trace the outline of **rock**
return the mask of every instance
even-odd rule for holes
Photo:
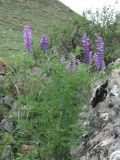
[[[33,149],[34,147],[34,145],[27,145],[25,144],[21,146],[20,151],[22,154],[27,152]]]
[[[14,160],[14,157],[12,149],[10,145],[9,145],[5,146],[5,147],[1,155],[0,159],[3,160]]]
[[[12,121],[11,121],[7,119],[2,119],[1,123],[0,124],[0,129],[3,131],[11,132],[14,128]]]
[[[113,63],[117,64],[120,63],[120,58],[118,59]]]
[[[106,98],[107,94],[107,90],[106,89],[108,85],[108,80],[106,80],[106,82],[97,87],[95,93],[94,92],[94,97],[92,98],[91,103],[91,104],[94,109],[97,105],[98,104],[104,100]]]
[[[28,145],[32,145],[33,146],[34,145],[35,146],[39,145],[39,142],[33,141],[26,141],[27,146]]]
[[[104,86],[105,82],[98,83],[98,86],[94,88],[93,96],[91,100],[93,100],[95,97],[97,101],[96,105],[91,105],[89,113],[88,121],[90,122],[89,127],[91,128],[91,132],[86,135],[81,137],[80,143],[76,149],[71,149],[71,154],[73,158],[73,160],[76,160],[80,158],[80,160],[109,160],[107,159],[114,160],[119,160],[120,158],[120,76],[119,71],[120,73],[120,68],[118,68],[113,71],[111,75],[108,79],[108,83],[106,87],[105,85],[106,96],[98,101],[100,95],[99,92],[103,86]],[[101,93],[103,93],[103,89]]]
[[[4,118],[4,116],[1,112],[0,115],[0,123]]]
[[[120,150],[113,152],[110,156],[110,160],[120,160]]]
[[[29,75],[32,76],[40,76],[42,74],[42,70],[38,67],[34,67],[29,69],[25,72]]]
[[[5,96],[3,99],[3,104],[9,108],[10,109],[16,109],[17,105],[17,102],[14,100],[15,99],[9,96]]]
[[[0,104],[3,104],[4,98],[4,96],[0,96]]]
[[[104,121],[108,121],[109,117],[108,113],[103,113],[100,115],[101,117]]]
[[[0,75],[0,82],[2,83],[4,81],[5,77],[6,76]]]

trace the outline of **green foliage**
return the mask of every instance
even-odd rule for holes
[[[119,38],[120,20],[120,14],[119,12],[115,12],[115,9],[113,7],[109,6],[104,6],[101,10],[97,9],[95,10],[97,11],[93,12],[90,10],[87,11],[83,14],[85,18],[89,18],[91,20],[89,21],[85,21],[86,25],[85,29],[86,31],[91,37],[94,41],[93,35],[94,37],[94,34],[102,36],[105,42],[105,58],[106,58],[112,55],[109,54],[114,54],[115,51],[120,49],[119,44],[120,43]],[[94,44],[93,47],[94,49]]]
[[[116,54],[119,50],[120,49],[119,44],[120,43],[119,38],[120,20],[120,16],[119,12],[115,12],[113,8],[110,6],[106,6],[101,9],[103,10],[96,9],[96,12],[92,12],[91,10],[84,12],[83,15],[84,17],[80,19],[76,19],[76,23],[75,21],[72,23],[67,22],[61,25],[57,23],[54,25],[53,26],[53,33],[52,31],[50,37],[51,47],[52,45],[56,46],[56,47],[58,54],[65,54],[65,56],[68,56],[69,52],[75,52],[77,48],[77,46],[80,47],[82,46],[81,42],[81,38],[84,33],[86,32],[90,39],[91,47],[92,48],[94,54],[96,52],[96,48],[95,43],[96,36],[101,36],[104,40],[105,45],[104,52],[104,58],[106,59],[107,63],[108,61],[111,62],[111,55],[115,57],[114,58],[118,58],[118,56],[116,57]],[[83,53],[82,49],[80,49],[80,53],[82,56],[83,58]]]
[[[74,51],[78,44],[79,46],[80,42],[80,38],[81,34],[80,25],[83,19],[84,18],[78,18],[77,20],[77,18],[73,21],[69,22],[67,21],[63,23],[65,24],[57,22],[53,24],[53,28],[52,31],[50,35],[50,46],[55,46],[58,52],[58,54],[62,54],[65,53],[66,55],[67,56],[69,52]]]
[[[72,24],[68,24],[70,23],[66,21],[64,24],[59,22],[55,22],[53,25],[53,29],[50,35],[51,39],[50,38],[51,46],[58,46],[60,43],[63,44],[69,40],[72,33],[74,29],[74,25]]]
[[[40,87],[33,90],[26,95],[28,96],[20,96],[19,99],[21,110],[19,107],[19,117],[18,122],[22,127],[21,131],[26,134],[24,134],[26,140],[27,132],[33,131],[33,135],[29,138],[35,141],[39,142],[39,147],[38,152],[41,159],[45,160],[54,158],[55,159],[66,159],[64,160],[70,159],[70,145],[73,141],[79,137],[80,132],[76,125],[77,124],[78,114],[84,102],[84,97],[86,97],[89,90],[88,89],[90,85],[91,81],[89,70],[87,66],[81,65],[73,72],[66,69],[66,65],[62,64],[57,60],[55,59],[45,64],[49,63],[49,67],[45,71],[46,76],[50,70],[51,74],[50,79],[45,81],[43,76],[41,80],[42,85]],[[22,106],[26,106],[27,111],[26,115],[24,109],[22,111]],[[22,115],[24,111],[24,116]]]
[[[42,5],[38,3],[35,10],[34,15],[29,16],[26,12],[22,15],[20,14],[23,9],[21,4],[19,5],[20,9],[15,13],[18,19],[21,18],[21,24],[17,23],[8,25],[8,26],[1,21],[2,27],[1,37],[0,41],[2,42],[7,37],[6,44],[2,43],[1,47],[3,52],[7,51],[6,59],[7,63],[6,78],[3,86],[5,95],[12,94],[17,100],[18,104],[14,113],[8,111],[8,109],[3,109],[4,105],[0,106],[0,110],[7,118],[7,115],[14,119],[16,124],[21,128],[10,133],[1,133],[3,143],[0,147],[0,155],[4,148],[9,142],[10,135],[14,137],[14,141],[12,143],[12,147],[14,154],[16,160],[32,160],[36,159],[45,160],[71,160],[70,151],[71,147],[81,134],[88,130],[79,123],[79,112],[86,111],[83,106],[87,103],[86,99],[89,99],[90,87],[93,78],[97,75],[98,78],[104,78],[105,74],[96,73],[92,72],[93,70],[84,64],[76,65],[73,70],[68,67],[70,61],[77,55],[83,56],[81,41],[80,38],[85,31],[90,37],[92,50],[95,51],[95,38],[94,34],[100,35],[104,38],[105,44],[105,55],[106,61],[117,57],[120,55],[112,52],[119,48],[119,14],[113,15],[111,8],[103,8],[101,13],[98,9],[94,15],[90,10],[88,13],[92,20],[86,20],[86,14],[83,18],[79,18],[75,21],[76,14],[73,14],[70,9],[62,15],[66,14],[64,25],[61,21],[55,21],[55,24],[51,25],[55,18],[59,19],[55,13],[51,20],[46,12],[41,21],[40,20],[39,14],[40,7],[46,3],[42,0]],[[26,53],[21,50],[21,46],[23,46],[23,39],[21,35],[21,28],[25,21],[24,17],[28,17],[31,23],[30,24],[33,28],[33,38],[35,41],[33,54]],[[44,31],[48,29],[48,26],[50,26],[49,34],[50,38],[50,45],[48,50],[45,54],[41,52],[39,44],[39,35],[34,36],[42,31],[46,28]],[[34,147],[30,150],[23,154],[20,150],[21,146],[27,142],[34,142]],[[34,67],[39,67],[41,70],[41,74],[36,76],[28,74],[28,70]],[[7,0],[1,4],[7,7],[10,6],[14,9],[17,3],[13,2],[14,5],[11,6],[10,0]],[[60,54],[63,54],[69,59],[61,63],[58,59]],[[34,3],[32,0],[27,10],[31,11],[31,6],[32,8]],[[74,20],[72,23],[70,23],[69,14]],[[114,67],[108,67],[107,72],[110,72]],[[13,44],[9,43],[11,39],[15,39]],[[53,55],[51,49],[54,52],[54,48],[58,50]],[[10,13],[9,17],[11,22],[12,15]],[[47,4],[51,5],[52,1],[49,1]],[[5,15],[10,12],[8,8],[8,13],[4,11]],[[63,21],[63,15],[59,18]],[[8,51],[13,49],[15,53]],[[2,14],[4,6],[0,11]],[[11,28],[12,27],[8,34],[8,28]],[[44,24],[45,20],[49,23]],[[120,66],[117,64],[116,68]],[[69,21],[65,20],[69,18]],[[39,24],[43,24],[40,27]]]
[[[7,55],[6,61],[8,61],[8,67],[16,68],[15,69],[17,72],[18,70],[20,74],[21,73],[31,66],[34,66],[35,63],[33,58],[32,58],[31,54],[27,54],[26,52],[21,53],[23,52],[18,53],[20,54],[12,54],[8,56]]]
[[[8,144],[9,140],[10,134],[6,132],[7,133],[2,134],[4,133],[1,133],[0,136],[2,136],[2,144],[0,144],[0,155],[1,155],[6,145]]]
[[[17,95],[19,95],[19,88],[22,84],[23,87],[24,85],[23,86],[24,81],[28,80],[28,76],[27,78],[26,73],[27,69],[35,65],[35,62],[31,55],[25,53],[21,53],[19,54],[15,54],[17,55],[13,54],[11,55],[6,58],[7,64],[6,78],[7,76],[6,80],[5,78],[4,89],[6,94],[9,94],[11,89],[13,90],[13,87],[17,86],[15,85],[18,85],[17,91]],[[29,82],[31,81],[29,78]],[[24,91],[24,86],[23,89]]]

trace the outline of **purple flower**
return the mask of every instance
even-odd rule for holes
[[[103,40],[101,37],[97,37],[96,43],[97,49],[97,53],[94,54],[94,58],[95,64],[97,70],[104,70],[105,68],[105,63],[103,59],[104,43]]]
[[[102,55],[104,50],[104,43],[102,37],[97,37],[96,41],[96,45],[98,50],[97,52]]]
[[[92,64],[92,51],[90,51],[89,54],[89,64]]]
[[[31,47],[32,43],[32,33],[30,32],[32,32],[29,26],[27,25],[25,25],[23,31],[24,35],[24,39],[25,47],[28,51],[28,52],[32,52],[32,45]]]
[[[40,41],[40,43],[41,49],[45,52],[46,51],[48,47],[48,42],[49,44],[48,39],[47,37],[44,33]]]
[[[88,38],[86,33],[84,33],[84,35],[82,37],[82,42],[84,50],[84,59],[86,64],[91,64],[92,58],[92,52],[90,48],[89,38]]]
[[[99,56],[96,52],[94,55],[94,59],[95,65],[97,70],[100,70],[100,61]]]

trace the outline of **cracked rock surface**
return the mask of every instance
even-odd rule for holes
[[[103,92],[99,93],[101,86],[103,86],[107,81],[103,83],[104,82],[97,84],[97,88],[94,88],[93,95],[91,101],[91,107],[88,120],[89,121],[89,125],[91,128],[91,132],[87,134],[82,136],[80,143],[76,148],[77,149],[71,149],[71,154],[73,158],[73,160],[79,160],[77,159],[84,160],[120,160],[120,69],[117,69],[113,71],[111,75],[108,79],[108,83],[102,91]],[[92,101],[94,100],[97,102],[98,99],[98,103],[95,103],[96,104],[92,106]],[[98,96],[104,96],[104,92],[106,94],[105,97],[101,98]]]

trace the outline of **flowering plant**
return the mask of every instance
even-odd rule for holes
[[[47,36],[44,34],[43,35],[40,41],[40,43],[41,49],[45,52],[47,50],[49,41],[48,40]]]
[[[25,47],[28,51],[28,52],[32,52],[32,32],[29,26],[27,25],[25,25],[23,31],[24,35],[24,39]]]
[[[104,43],[103,40],[101,37],[97,37],[96,43],[97,51],[94,55],[94,59],[95,65],[97,70],[104,70],[105,68],[105,63],[103,59]]]
[[[84,35],[82,37],[82,41],[84,52],[84,60],[86,64],[91,64],[92,58],[92,52],[90,48],[90,44],[89,39],[86,33],[84,33]]]

